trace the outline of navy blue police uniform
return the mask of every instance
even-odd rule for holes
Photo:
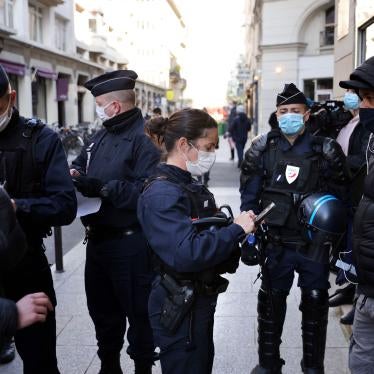
[[[138,217],[154,255],[155,268],[158,274],[153,283],[149,303],[149,312],[156,345],[160,347],[160,357],[163,374],[211,373],[214,355],[213,332],[214,315],[218,293],[226,291],[228,281],[219,275],[226,272],[234,272],[238,264],[237,243],[244,234],[243,228],[233,223],[221,228],[211,229],[195,226],[196,219],[213,216],[217,211],[213,195],[202,185],[197,183],[188,172],[171,165],[162,164],[154,177],[147,182],[138,204]],[[177,287],[191,287],[194,293],[194,301],[184,313],[181,312],[179,322],[173,328],[168,324],[167,315],[174,308],[169,306],[173,293],[166,281],[170,277]]]
[[[95,326],[98,345],[98,354],[102,362],[102,372],[115,374],[121,372],[119,360],[126,330],[126,317],[129,322],[127,337],[129,342],[128,353],[138,368],[143,364],[151,367],[154,357],[154,344],[147,311],[148,298],[151,286],[152,273],[147,244],[139,224],[136,213],[137,203],[144,181],[154,170],[159,161],[160,154],[148,137],[144,133],[144,120],[139,108],[134,108],[103,122],[104,128],[95,135],[71,166],[80,172],[81,177],[76,178],[77,189],[87,196],[100,196],[102,201],[100,211],[81,218],[87,233],[87,250],[85,272],[85,281],[88,309]],[[113,81],[105,90],[130,89],[125,81],[118,79],[116,87]],[[105,84],[116,71],[96,78]],[[103,93],[88,82],[87,86],[95,96]]]
[[[280,373],[284,362],[280,357],[279,349],[282,330],[286,312],[286,299],[292,286],[295,270],[298,274],[298,285],[302,291],[300,307],[302,313],[303,349],[303,370],[318,370],[314,372],[323,373],[323,366],[328,312],[329,264],[313,261],[302,254],[307,252],[308,244],[302,234],[297,214],[297,208],[304,197],[317,192],[329,192],[344,198],[348,176],[346,171],[344,155],[339,145],[331,139],[313,136],[307,131],[298,136],[293,144],[286,139],[278,128],[254,139],[250,148],[246,153],[242,167],[241,182],[241,210],[251,210],[258,212],[272,201],[277,205],[266,220],[268,226],[267,241],[265,248],[267,260],[263,272],[262,284],[258,296],[259,362],[258,373]],[[294,90],[287,91],[287,85],[281,97],[282,101],[287,98],[296,96]]]
[[[76,198],[73,184],[71,180],[65,154],[61,143],[56,133],[33,118],[28,120],[20,116],[18,112],[14,107],[10,123],[0,134],[0,180],[4,185],[11,198],[15,200],[17,208],[17,217],[27,239],[28,249],[26,256],[12,272],[6,275],[4,281],[5,294],[9,298],[16,301],[28,294],[38,292],[45,292],[56,307],[56,298],[50,268],[44,252],[43,237],[50,234],[51,226],[60,226],[69,224],[74,220],[76,213]],[[21,330],[16,333],[15,338],[17,349],[23,361],[25,374],[48,373],[58,373],[56,354],[56,327],[55,312],[50,312],[45,323],[37,324]]]

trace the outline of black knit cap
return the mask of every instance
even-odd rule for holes
[[[307,105],[307,101],[305,95],[292,83],[288,84],[285,84],[283,91],[277,95],[277,97],[276,106],[292,104],[303,104]]]
[[[3,97],[5,93],[7,93],[10,82],[7,74],[3,68],[1,64],[0,67],[0,97]]]
[[[84,85],[84,87],[91,91],[92,95],[96,97],[110,92],[122,90],[129,90],[135,88],[135,82],[138,77],[135,71],[129,70],[118,70],[103,74],[88,81]]]
[[[346,89],[356,89],[354,90],[365,89],[374,90],[374,57],[371,57],[355,69],[350,76],[350,80],[344,81],[339,81],[339,86]]]

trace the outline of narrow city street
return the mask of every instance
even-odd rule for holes
[[[99,361],[96,355],[96,343],[93,325],[87,311],[83,274],[84,273],[85,249],[81,241],[64,256],[65,272],[61,273],[53,272],[58,299],[57,316],[57,351],[61,374],[97,374],[99,370]],[[229,276],[230,284],[227,292],[219,297],[215,321],[215,360],[213,374],[240,374],[249,373],[257,361],[257,326],[256,315],[258,282],[254,283],[258,272],[258,267],[248,267],[241,264],[236,274]],[[217,161],[211,173],[210,189],[215,194],[218,204],[231,204],[235,213],[239,213],[239,172],[234,162],[229,161],[229,151],[226,140],[221,139],[220,148],[217,153]],[[298,309],[300,296],[295,281],[293,288],[288,298],[288,310],[283,334],[282,355],[286,362],[283,372],[287,374],[301,373],[300,362],[302,353],[301,336],[301,314]],[[348,343],[342,331],[336,311],[330,309],[325,365],[327,374],[347,374]],[[0,374],[20,374],[22,365],[18,357],[12,364],[0,366]],[[132,363],[125,352],[126,344],[122,356],[122,365],[125,373],[133,373]],[[64,231],[64,242],[68,243],[71,238],[67,238],[71,232],[68,227]],[[153,373],[160,374],[159,362]]]

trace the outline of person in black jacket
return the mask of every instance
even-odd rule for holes
[[[16,302],[0,297],[0,348],[13,337],[17,330],[38,322],[45,322],[48,312],[54,309],[48,297],[43,293],[33,293],[25,296]],[[24,255],[26,250],[26,244],[25,237],[16,220],[15,212],[10,199],[4,189],[0,186],[0,277],[14,268]],[[2,286],[0,283],[0,295]]]
[[[154,347],[151,327],[148,319],[147,306],[152,274],[147,244],[137,218],[137,203],[144,182],[149,176],[160,160],[160,153],[149,138],[144,132],[144,120],[140,109],[135,106],[135,93],[134,88],[137,74],[130,70],[117,70],[94,78],[85,84],[95,98],[97,115],[103,120],[103,128],[90,140],[89,144],[72,164],[71,174],[78,191],[87,197],[97,197],[101,199],[101,206],[99,212],[82,217],[82,222],[87,231],[87,251],[85,273],[85,281],[88,309],[95,326],[98,348],[98,354],[101,361],[101,374],[121,374],[120,353],[123,346],[127,320],[129,324],[127,335],[129,345],[127,352],[134,361],[136,374],[151,374],[154,357]]]
[[[38,292],[45,292],[55,307],[57,303],[51,272],[42,239],[51,233],[51,227],[68,225],[75,219],[77,204],[74,188],[70,175],[65,153],[57,133],[35,118],[28,119],[21,116],[15,105],[17,92],[11,87],[7,74],[0,65],[0,180],[12,200],[20,226],[25,233],[28,250],[24,257],[15,270],[3,278],[4,293],[7,298],[17,301],[29,293]],[[56,352],[56,320],[54,311],[48,314],[46,322],[18,331],[14,337],[17,350],[23,362],[23,370],[25,374],[59,374]]]
[[[359,114],[360,121],[365,129],[371,133],[366,153],[367,165],[367,174],[364,184],[363,197],[359,204],[355,215],[353,229],[353,251],[358,279],[357,292],[359,296],[357,300],[349,356],[349,366],[352,374],[365,373],[371,373],[374,366],[374,187],[374,90],[374,56],[356,68],[350,76],[350,80],[340,82],[341,87],[355,90],[361,98]]]
[[[243,105],[237,105],[237,114],[233,121],[229,127],[229,132],[233,140],[234,140],[237,151],[238,157],[238,167],[240,167],[243,160],[243,156],[245,145],[248,139],[248,133],[251,129],[251,123],[246,114]]]

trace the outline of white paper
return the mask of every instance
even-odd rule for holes
[[[77,213],[77,217],[81,217],[98,212],[100,210],[101,204],[101,199],[99,198],[91,198],[83,196],[80,192],[76,191],[76,195],[78,206]]]

